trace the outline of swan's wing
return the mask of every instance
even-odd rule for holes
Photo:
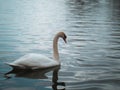
[[[28,54],[20,58],[12,63],[8,64],[11,66],[18,66],[24,68],[28,67],[29,68],[35,68],[33,69],[42,68],[49,67],[53,66],[58,65],[58,61],[57,63],[56,61],[49,58],[43,55],[39,54]]]

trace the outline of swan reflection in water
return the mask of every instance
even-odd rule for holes
[[[48,72],[53,71],[52,84],[53,82],[52,86],[53,90],[57,90],[60,90],[58,89],[57,89],[57,85],[58,87],[59,85],[64,87],[64,88],[60,89],[61,90],[65,90],[65,86],[65,83],[63,82],[58,82],[58,74],[60,67],[61,66],[58,66],[54,67],[46,69],[31,70],[14,69],[12,70],[4,74],[4,75],[7,79],[12,78],[11,74],[14,74],[16,78],[17,77],[21,77],[35,79],[44,79],[48,78],[45,74]]]

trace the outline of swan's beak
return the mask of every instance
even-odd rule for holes
[[[67,43],[66,38],[63,39],[65,43]]]

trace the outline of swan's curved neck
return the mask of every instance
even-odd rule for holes
[[[58,43],[59,35],[57,35],[54,37],[53,44],[53,54],[54,60],[59,61],[59,56],[58,47]]]

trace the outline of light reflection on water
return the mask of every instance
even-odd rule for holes
[[[28,1],[23,0],[19,1],[12,0],[10,1],[5,1],[1,0],[0,3],[0,61],[1,59],[0,68],[0,90],[40,90],[38,89],[47,90],[52,90],[52,80],[53,76],[52,71],[46,73],[47,79],[29,79],[24,77],[24,75],[38,75],[42,73],[38,72],[23,74],[22,78],[18,77],[14,77],[14,73],[10,79],[5,79],[4,74],[8,72],[11,68],[4,64],[4,62],[11,62],[16,59],[25,54],[30,53],[42,53],[49,57],[52,57],[52,41],[54,36],[57,32],[62,30],[66,33],[68,37],[68,41],[67,45],[64,45],[62,40],[59,41],[59,49],[61,61],[61,67],[58,73],[58,82],[63,83],[60,86],[59,83],[53,85],[54,89],[56,89],[56,85],[58,85],[60,89],[73,90],[119,90],[120,88],[119,83],[120,85],[120,66],[119,68],[120,63],[119,59],[120,59],[120,26],[120,13],[119,6],[120,8],[119,0],[110,0],[109,2],[106,0],[90,0],[92,1],[86,0],[66,0],[68,1],[62,0],[55,0],[51,1],[45,0],[37,1],[39,0],[33,1],[32,0]]]

